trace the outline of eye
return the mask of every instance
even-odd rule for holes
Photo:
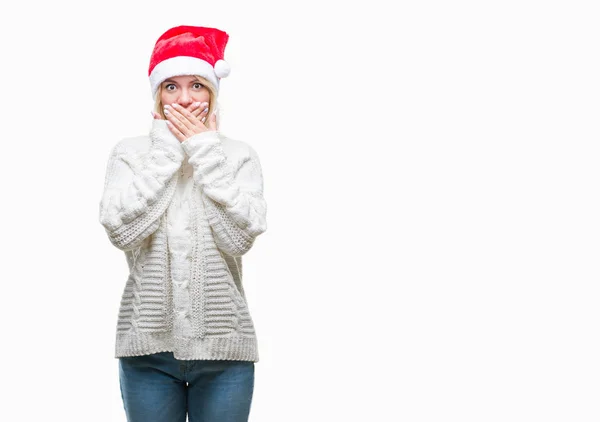
[[[164,89],[166,89],[168,91],[173,91],[171,90],[175,89],[175,84],[171,83],[170,83],[166,85],[165,85]],[[170,88],[172,87],[173,89]]]
[[[196,89],[200,89],[204,86],[200,83],[197,82],[193,84],[193,87]]]

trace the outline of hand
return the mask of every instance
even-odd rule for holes
[[[206,123],[208,108],[207,105],[198,116],[196,114],[187,110],[175,102],[171,105],[165,105],[165,110],[164,112],[167,119],[167,125],[171,131],[180,142],[183,142],[193,135],[208,131],[216,131],[216,114],[213,113],[208,119],[207,125]]]
[[[207,112],[206,108],[208,107],[208,103],[204,102],[203,103],[195,102],[197,103],[193,103],[191,107],[190,106],[192,112],[196,117],[201,118],[202,115]],[[152,110],[151,114],[155,120],[162,120],[162,117],[157,113],[153,111]]]

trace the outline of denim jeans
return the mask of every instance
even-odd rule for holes
[[[254,361],[204,360],[176,360],[171,352],[163,352],[143,356],[123,357],[119,358],[119,367],[120,389],[128,422],[185,422],[187,413],[190,422],[248,422],[254,386]]]

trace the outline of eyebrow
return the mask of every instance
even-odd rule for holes
[[[166,80],[162,82],[165,83],[178,83],[175,81],[170,79],[166,79]],[[199,80],[195,79],[189,81],[192,83],[192,82],[195,83],[202,83]]]

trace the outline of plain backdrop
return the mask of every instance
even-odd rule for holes
[[[111,245],[97,218],[109,150],[120,138],[148,133],[152,103],[146,69],[155,40],[168,28],[179,25],[214,26],[231,34],[225,57],[233,69],[221,86],[222,132],[253,145],[262,162],[269,227],[244,258],[244,284],[259,343],[251,422],[349,421],[464,422],[598,421],[600,417],[599,267],[600,243],[599,215],[600,10],[596,1],[353,1],[73,2],[19,2],[1,6],[0,29],[2,232],[2,399],[1,421],[125,421],[113,351],[118,307],[127,272],[124,254]]]

